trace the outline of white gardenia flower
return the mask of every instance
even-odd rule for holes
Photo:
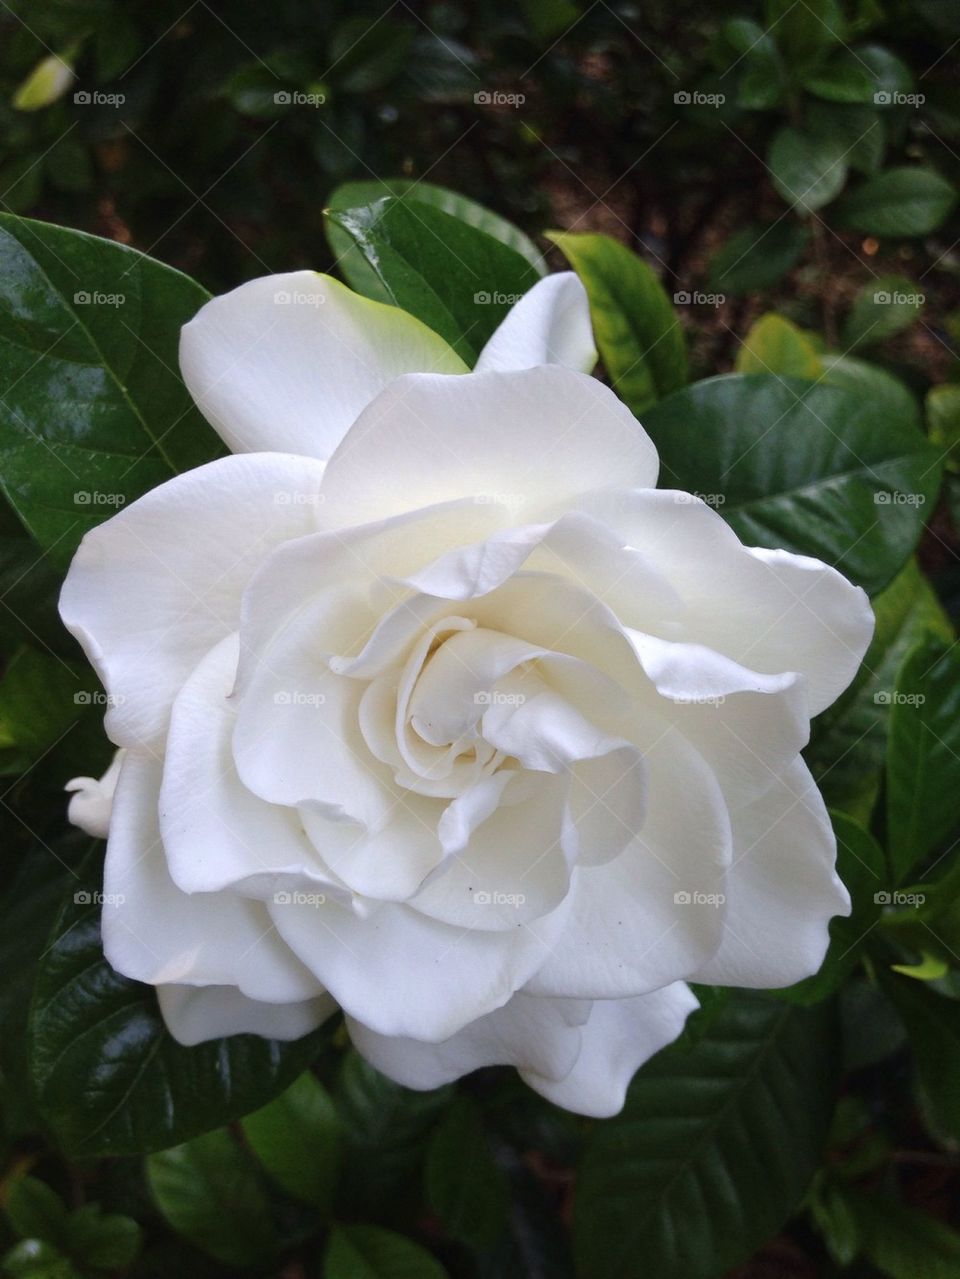
[[[60,610],[108,689],[107,733],[124,752],[109,831],[103,921],[105,955],[120,973],[155,985],[170,1032],[184,1044],[242,1031],[293,1039],[341,1007],[358,1051],[395,1081],[428,1089],[486,1064],[513,1064],[543,1096],[585,1115],[614,1114],[636,1067],[678,1034],[696,1002],[686,981],[775,989],[814,973],[825,955],[830,917],[849,911],[825,806],[800,756],[814,716],[853,679],[873,630],[867,597],[824,563],[780,551],[746,548],[713,509],[688,495],[656,490],[658,456],[648,436],[610,390],[585,374],[595,362],[584,290],[570,273],[545,278],[511,311],[471,374],[442,339],[402,311],[361,298],[330,278],[305,272],[254,281],[206,305],[182,333],[181,368],[194,399],[235,454],[170,480],[86,535],[65,581]]]

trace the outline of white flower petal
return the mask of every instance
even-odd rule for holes
[[[61,618],[81,644],[107,689],[110,703],[105,722],[110,738],[119,745],[147,745],[163,738],[174,696],[203,654],[238,627],[241,594],[254,569],[278,543],[314,531],[322,465],[310,459],[276,454],[224,458],[170,480],[86,534],[73,560],[60,597]]]
[[[69,780],[64,789],[72,793],[67,812],[68,821],[94,838],[107,839],[114,796],[125,751],[121,749],[116,751],[108,768],[101,778],[79,777]]]
[[[615,485],[650,487],[656,482],[658,460],[653,444],[627,408],[599,381],[554,364],[514,372],[474,374],[453,378],[415,373],[396,380],[362,413],[329,461],[324,488],[324,519],[344,527],[466,497],[484,506],[501,527],[517,525],[520,510],[525,523],[547,520],[565,513],[580,495]]]
[[[574,871],[569,898],[570,911],[564,935],[526,987],[532,993],[550,997],[615,998],[640,995],[691,976],[718,950],[724,926],[724,873],[731,856],[730,820],[719,785],[706,764],[675,729],[663,725],[663,732],[640,746],[649,772],[647,817],[640,830],[618,858],[599,866],[581,865]]]
[[[269,908],[280,934],[347,1013],[377,1033],[435,1041],[445,1040],[469,1023],[503,1005],[537,970],[562,929],[565,906],[534,926],[496,932],[455,928],[432,920],[406,905],[385,904],[359,914],[329,901],[321,907],[274,904]]]
[[[590,1005],[583,1001],[538,999],[519,991],[501,1008],[474,1021],[445,1041],[431,1043],[406,1037],[380,1035],[351,1017],[346,1020],[352,1043],[371,1065],[393,1080],[408,1087],[423,1090],[436,1088],[484,1066],[509,1065],[531,1072],[541,1079],[563,1079],[573,1068],[580,1050],[579,1024],[590,1014]]]
[[[678,982],[637,998],[593,1002],[588,1021],[580,1030],[581,1050],[574,1066],[566,1076],[558,1081],[527,1070],[521,1072],[526,1082],[553,1103],[573,1112],[597,1118],[611,1117],[622,1109],[627,1089],[637,1068],[682,1033],[687,1018],[699,1005],[688,986]]]
[[[686,494],[663,490],[641,493],[606,493],[587,500],[583,505],[654,562],[688,605],[683,638],[713,649],[752,670],[765,673],[796,672],[807,677],[810,714],[816,714],[832,703],[853,679],[872,636],[874,621],[867,595],[832,568],[814,559],[780,551],[744,547],[726,522],[705,503]],[[638,612],[636,619],[624,613],[623,624],[650,632]]]
[[[180,361],[184,379],[197,405],[233,452],[283,451],[320,459],[328,458],[359,414],[393,378],[408,372],[464,373],[467,367],[443,339],[405,311],[360,296],[329,276],[302,271],[255,279],[207,303],[181,331]]]
[[[511,309],[483,348],[475,368],[475,372],[516,370],[547,364],[558,364],[585,373],[591,373],[597,359],[586,291],[577,276],[571,272],[550,274],[532,287]]]
[[[733,815],[734,861],[727,875],[727,921],[719,951],[694,976],[698,982],[757,988],[786,987],[818,972],[829,944],[828,925],[832,916],[849,914],[850,897],[835,871],[836,841],[823,800],[804,762],[799,757],[776,784],[761,798]]]
[[[155,760],[129,752],[125,758],[115,798],[105,865],[103,928],[104,953],[113,967],[123,975],[151,984],[234,985],[251,998],[280,1004],[314,997],[324,989],[282,942],[263,903],[227,893],[184,894],[169,877],[158,825],[157,812],[161,768]]]
[[[315,1029],[336,1011],[336,1004],[329,996],[323,995],[304,1001],[282,1004],[252,1000],[232,986],[195,986],[171,984],[157,986],[158,1004],[168,1029],[177,1042],[188,1047],[210,1040],[237,1034],[253,1034],[281,1041],[295,1040]]]

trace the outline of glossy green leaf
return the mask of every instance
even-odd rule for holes
[[[550,233],[548,237],[559,247],[581,279],[587,291],[596,344],[605,367],[619,395],[635,413],[641,414],[660,397],[687,383],[687,359],[684,333],[668,296],[653,270],[636,254],[607,235],[592,233]]]
[[[960,385],[953,383],[946,383],[929,390],[926,399],[926,414],[931,442],[943,450],[947,457],[947,468],[953,472],[960,471]]]
[[[832,102],[847,103],[868,103],[872,101],[875,90],[875,79],[856,51],[849,48],[841,48],[824,62],[810,68],[802,78],[803,87],[810,93]]]
[[[661,465],[660,486],[711,495],[718,509],[747,544],[779,547],[822,558],[874,594],[886,585],[911,555],[939,487],[939,457],[919,432],[881,403],[858,398],[842,388],[766,375],[733,375],[709,378],[672,395],[649,410],[643,422],[660,451]]]
[[[335,1106],[323,1086],[313,1074],[305,1072],[286,1091],[262,1108],[245,1117],[241,1124],[248,1143],[272,1178],[291,1196],[329,1212],[332,1203],[340,1154],[340,1124]]]
[[[57,563],[66,563],[84,532],[156,484],[223,453],[222,445],[193,405],[178,372],[179,329],[208,298],[203,288],[178,272],[118,243],[47,224],[0,214],[0,484],[26,526]]]
[[[844,328],[843,343],[848,350],[877,343],[910,327],[922,313],[925,297],[920,286],[908,278],[900,276],[885,276],[876,278],[860,289],[855,297]]]
[[[138,1255],[141,1244],[141,1232],[137,1222],[128,1216],[103,1212],[98,1203],[84,1205],[70,1214],[66,1231],[66,1250],[82,1266],[98,1270],[115,1271],[129,1266]]]
[[[814,721],[812,741],[805,756],[829,805],[855,810],[866,819],[870,814],[886,755],[888,725],[897,675],[906,654],[926,632],[932,631],[949,641],[953,631],[934,592],[914,561],[910,561],[898,576],[872,602],[876,621],[875,634],[856,678],[843,696]]]
[[[27,1175],[17,1177],[6,1191],[4,1209],[11,1225],[18,1235],[40,1239],[60,1247],[66,1239],[67,1210],[60,1196],[44,1182],[32,1176]]]
[[[810,239],[809,229],[797,220],[784,218],[778,222],[767,225],[757,224],[744,227],[731,236],[710,261],[708,269],[708,283],[710,288],[729,295],[765,290],[774,286],[799,262]]]
[[[928,234],[941,225],[956,204],[957,192],[949,182],[933,169],[917,167],[897,167],[886,169],[843,197],[832,211],[831,219],[837,227],[879,236],[914,237]]]
[[[337,1227],[332,1231],[327,1250],[324,1274],[325,1279],[446,1279],[447,1271],[429,1252],[411,1240],[378,1226],[357,1224]]]
[[[919,427],[921,423],[919,405],[914,395],[900,379],[877,365],[855,356],[824,353],[821,358],[825,371],[825,381],[829,384],[846,388],[857,396],[885,406],[891,417],[895,415],[906,425]]]
[[[742,373],[768,373],[799,377],[814,380],[822,374],[823,366],[818,352],[808,337],[796,325],[782,316],[770,312],[754,322],[744,339],[736,357],[736,371]]]
[[[833,1021],[826,1006],[806,1011],[753,995],[737,994],[724,1006],[694,1047],[673,1046],[660,1053],[634,1077],[623,1113],[594,1129],[580,1174],[575,1209],[574,1233],[578,1272],[586,1279],[619,1279],[633,1272],[638,1258],[656,1279],[712,1279],[744,1261],[794,1213],[818,1164],[833,1105],[836,1044]]]
[[[26,1239],[7,1252],[2,1258],[3,1274],[14,1279],[84,1279],[68,1258],[51,1245],[36,1239]]]
[[[882,1196],[845,1187],[843,1195],[856,1226],[861,1251],[880,1271],[894,1279],[960,1279],[960,1233],[924,1212]]]
[[[837,137],[806,134],[788,126],[779,130],[773,139],[767,158],[767,163],[775,188],[785,201],[801,213],[812,212],[827,204],[839,194],[845,183],[847,171],[846,149]]]
[[[69,731],[78,718],[89,695],[83,688],[79,676],[57,655],[25,646],[13,655],[0,678],[0,744],[22,756],[27,766],[42,755]]]
[[[805,0],[800,5],[788,0],[765,0],[765,28],[772,31],[779,47],[786,54],[788,65],[795,70],[808,66],[812,60],[821,58],[825,52],[845,37],[845,24],[842,12],[837,0]]]
[[[480,1112],[472,1100],[463,1096],[449,1108],[434,1132],[429,1145],[425,1170],[426,1202],[437,1215],[449,1235],[475,1249],[481,1249],[494,1243],[506,1226],[508,1201],[506,1180],[493,1160],[487,1141]]]
[[[883,987],[894,1005],[907,1031],[916,1062],[917,1076],[934,1123],[938,1129],[954,1139],[960,1139],[960,1002],[939,994],[924,983],[893,974],[884,976]]]
[[[278,1245],[268,1203],[254,1173],[253,1165],[227,1130],[217,1130],[198,1137],[187,1143],[149,1155],[146,1162],[147,1178],[154,1201],[167,1223],[193,1244],[226,1265],[244,1268],[259,1265],[270,1258]]]
[[[846,162],[851,168],[867,174],[876,172],[883,160],[887,139],[886,127],[879,108],[873,105],[843,103],[811,100],[805,115],[805,126],[810,133],[819,137],[829,136],[843,143]]]
[[[368,207],[328,211],[326,217],[350,236],[391,301],[423,321],[451,344],[468,364],[473,364],[481,349],[511,307],[539,278],[538,272],[524,256],[491,235],[433,206],[387,196]]]
[[[336,188],[329,198],[328,207],[332,210],[354,209],[369,205],[386,196],[393,196],[436,208],[489,235],[522,255],[541,276],[546,272],[543,258],[533,241],[510,222],[483,206],[447,188],[422,180],[398,178],[396,179],[347,182]],[[328,242],[337,259],[337,267],[353,288],[367,296],[386,302],[392,300],[385,286],[367,262],[351,236],[328,217],[324,222]]]
[[[899,885],[960,826],[960,652],[952,641],[932,635],[920,641],[909,653],[900,670],[891,698],[887,774],[887,814],[888,852],[894,880]]]
[[[37,970],[30,1026],[30,1055],[38,1103],[63,1147],[73,1155],[130,1154],[165,1148],[253,1111],[284,1090],[317,1055],[326,1033],[323,1029],[293,1043],[280,1043],[245,1034],[186,1048],[176,1043],[165,1029],[152,988],[119,976],[103,958],[95,886],[86,878],[76,885],[54,928],[54,937]]]

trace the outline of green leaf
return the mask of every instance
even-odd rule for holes
[[[757,996],[737,994],[724,1006],[694,1047],[671,1046],[652,1059],[635,1077],[622,1114],[594,1128],[579,1179],[575,1204],[574,1239],[579,1273],[592,1279],[618,1279],[635,1272],[637,1258],[656,1279],[712,1279],[748,1258],[796,1210],[818,1163],[834,1100],[835,1029],[826,1007],[805,1011]]]
[[[770,312],[754,322],[743,341],[736,357],[736,371],[742,373],[768,373],[799,377],[814,380],[822,374],[823,369],[819,354],[807,336],[796,325],[782,316]]]
[[[889,50],[879,45],[868,45],[857,49],[860,60],[867,65],[874,79],[875,91],[879,98],[876,105],[883,106],[895,105],[895,95],[910,93],[914,85],[914,78],[909,66]],[[884,101],[880,95],[885,95],[890,101]]]
[[[596,342],[605,367],[619,395],[637,415],[662,396],[687,383],[687,360],[684,334],[670,300],[654,272],[638,255],[608,236],[595,233],[552,232],[547,237],[559,247],[581,279],[587,291]]]
[[[843,48],[838,50],[825,62],[810,68],[802,78],[803,87],[810,93],[832,102],[847,103],[868,103],[872,101],[875,90],[875,80],[870,70],[853,49]]]
[[[866,1194],[853,1188],[844,1187],[843,1197],[854,1220],[862,1250],[878,1269],[893,1279],[960,1279],[960,1234],[927,1214],[886,1197]]]
[[[948,454],[947,469],[953,472],[960,471],[960,385],[948,383],[930,389],[926,398],[926,411],[930,441]]]
[[[386,196],[394,196],[436,208],[489,235],[522,255],[541,276],[546,272],[543,258],[533,241],[510,222],[483,206],[449,189],[421,180],[398,178],[343,183],[329,196],[328,207],[332,210],[353,209],[369,205]],[[384,302],[392,301],[390,295],[349,234],[328,217],[324,225],[331,250],[337,258],[337,265],[344,277],[357,292]]]
[[[758,224],[746,226],[731,236],[709,262],[707,278],[709,287],[731,295],[768,289],[780,281],[799,261],[810,239],[809,229],[800,222],[785,218],[778,222],[767,225]]]
[[[350,236],[386,292],[387,299],[418,318],[447,340],[468,364],[473,365],[482,347],[512,306],[539,279],[537,270],[521,254],[492,236],[439,209],[418,202],[386,197],[365,208],[327,211],[326,217]]]
[[[806,126],[809,132],[819,137],[830,136],[843,143],[846,163],[852,168],[867,174],[875,173],[881,165],[886,148],[886,127],[877,107],[863,104],[845,104],[815,100],[810,102],[806,114]]]
[[[330,1236],[324,1272],[325,1279],[446,1279],[447,1271],[430,1253],[409,1239],[381,1227],[369,1225],[348,1225],[335,1228]]]
[[[258,1183],[252,1165],[228,1131],[218,1130],[198,1137],[188,1143],[149,1155],[146,1161],[147,1178],[154,1201],[171,1228],[223,1264],[245,1268],[264,1263],[275,1253],[277,1241],[268,1203]]]
[[[194,407],[178,372],[179,329],[209,297],[201,287],[178,272],[118,243],[47,224],[0,214],[0,482],[22,521],[58,564],[66,564],[84,532],[163,480],[223,453],[222,445]]]
[[[33,112],[49,106],[64,95],[75,79],[71,53],[64,58],[50,53],[39,62],[15,92],[11,103],[15,110],[26,112]]]
[[[789,126],[781,128],[773,138],[767,159],[767,163],[775,188],[785,201],[802,213],[813,212],[833,200],[843,188],[847,174],[846,149],[837,137],[807,135]]]
[[[244,1034],[185,1048],[174,1042],[163,1024],[153,989],[118,975],[103,957],[95,891],[84,879],[62,911],[37,972],[31,1016],[30,1053],[38,1103],[63,1147],[74,1156],[140,1153],[167,1147],[253,1111],[284,1090],[316,1056],[327,1032],[322,1030],[290,1044]]]
[[[50,1244],[36,1239],[26,1239],[7,1252],[2,1259],[3,1273],[17,1279],[82,1279],[80,1273],[65,1256]]]
[[[826,353],[821,357],[826,372],[825,381],[830,384],[843,387],[858,396],[886,406],[891,416],[897,415],[903,423],[912,426],[920,427],[920,415],[917,401],[912,393],[900,379],[877,365],[855,356],[843,356]]]
[[[922,312],[925,298],[915,282],[903,276],[885,276],[874,280],[860,289],[855,298],[844,328],[843,342],[848,349],[878,343],[910,327]]]
[[[740,72],[737,84],[737,105],[746,110],[767,110],[778,105],[783,95],[785,82],[783,66],[774,38],[757,23],[747,18],[733,18],[724,23],[721,32],[723,43],[719,60],[724,69],[739,65]]]
[[[804,1004],[816,1003],[832,994],[858,963],[861,950],[880,914],[887,870],[883,851],[869,832],[845,814],[836,812],[830,816],[837,839],[837,872],[850,893],[853,907],[849,916],[836,916],[830,922],[830,945],[819,972],[781,993],[793,1002]]]
[[[23,755],[27,764],[39,758],[58,740],[64,736],[80,715],[86,694],[77,675],[56,655],[24,647],[14,654],[0,680],[0,744],[14,748]]]
[[[335,1106],[323,1086],[314,1075],[306,1071],[283,1093],[261,1109],[247,1116],[242,1122],[244,1134],[250,1146],[273,1179],[291,1196],[329,1212],[336,1184],[340,1152],[340,1125]]]
[[[957,194],[952,184],[934,170],[920,167],[894,167],[883,171],[843,197],[832,212],[832,220],[837,227],[879,236],[910,237],[926,235],[938,228],[956,204]]]
[[[462,1096],[446,1113],[434,1132],[429,1145],[425,1170],[425,1185],[428,1205],[437,1215],[450,1236],[477,1250],[493,1245],[506,1227],[508,1203],[506,1180],[490,1154],[479,1109],[471,1099]]]
[[[893,1003],[907,1031],[916,1062],[918,1079],[935,1125],[943,1132],[955,1139],[960,1138],[960,1002],[938,994],[926,984],[901,976],[886,973],[883,977],[883,988]]]
[[[839,387],[771,376],[734,374],[707,379],[676,393],[650,409],[643,422],[658,448],[661,460],[661,486],[712,495],[719,511],[747,544],[779,547],[822,558],[874,594],[883,588],[910,557],[939,486],[939,458],[920,433],[882,404],[860,398]]]
[[[60,1196],[42,1181],[29,1175],[17,1177],[10,1185],[6,1194],[5,1211],[12,1227],[20,1237],[39,1239],[57,1246],[63,1246],[66,1235],[67,1210]]]
[[[779,47],[786,56],[787,65],[793,69],[801,69],[820,57],[835,44],[845,37],[845,24],[842,12],[836,0],[806,0],[798,4],[788,0],[765,0],[765,28],[771,31]]]
[[[933,590],[912,559],[890,585],[872,601],[876,622],[874,636],[856,678],[840,699],[813,721],[813,738],[805,756],[829,805],[847,808],[853,805],[858,814],[869,817],[886,757],[888,724],[897,674],[906,654],[923,635],[931,630],[949,641],[953,632]]]
[[[83,1266],[101,1270],[115,1271],[130,1266],[140,1252],[141,1240],[140,1226],[131,1217],[118,1214],[103,1214],[99,1204],[88,1204],[73,1212],[67,1222],[66,1247],[69,1254]]]
[[[887,764],[887,815],[888,851],[894,882],[898,885],[949,838],[960,823],[960,653],[953,642],[932,635],[921,640],[906,657],[892,693]]]

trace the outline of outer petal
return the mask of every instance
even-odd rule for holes
[[[527,1071],[521,1072],[526,1082],[551,1101],[573,1112],[600,1118],[612,1116],[622,1110],[628,1085],[638,1067],[680,1034],[690,1013],[699,1006],[688,986],[676,983],[638,998],[594,1002],[588,1020],[580,1031],[581,1050],[573,1069],[559,1081]]]
[[[517,370],[544,364],[558,364],[585,373],[591,372],[598,358],[594,344],[586,290],[573,272],[563,272],[550,275],[541,280],[514,305],[483,348],[475,368],[475,372]]]
[[[183,894],[173,883],[167,869],[157,821],[159,767],[153,760],[130,752],[124,760],[115,800],[106,858],[103,927],[104,952],[111,965],[126,976],[151,984],[232,985],[252,999],[278,1003],[295,1002],[322,994],[323,987],[300,963],[278,936],[264,904],[228,893]]]
[[[396,380],[362,414],[329,461],[324,487],[325,517],[331,526],[356,524],[464,497],[492,507],[501,526],[529,522],[563,515],[579,495],[617,485],[648,487],[655,484],[659,461],[652,442],[629,411],[610,390],[596,380],[553,364],[514,372],[487,372],[456,378],[414,374]]]
[[[405,1037],[379,1035],[351,1017],[346,1020],[353,1044],[368,1061],[388,1077],[408,1087],[425,1090],[435,1088],[487,1065],[512,1065],[536,1075],[538,1079],[563,1079],[573,1068],[580,1050],[579,1026],[590,1013],[590,1004],[584,1001],[541,999],[519,992],[501,1008],[469,1024],[452,1037],[435,1044]]]
[[[385,904],[361,914],[329,901],[317,909],[293,904],[275,904],[269,908],[280,934],[348,1014],[380,1034],[439,1041],[450,1037],[469,1023],[503,1005],[527,981],[557,941],[563,925],[565,905],[550,917],[505,933],[455,928],[432,920],[405,905]]]
[[[336,1004],[329,996],[323,995],[296,1003],[277,1004],[249,999],[234,986],[196,986],[169,984],[157,987],[158,1002],[167,1027],[177,1042],[189,1047],[206,1041],[236,1034],[252,1034],[283,1041],[295,1040],[315,1029],[336,1011]]]
[[[121,745],[149,744],[162,738],[175,694],[204,653],[238,626],[241,594],[254,569],[278,543],[315,531],[321,463],[274,453],[249,457],[224,458],[184,474],[155,489],[85,536],[68,572],[60,598],[60,614],[95,667],[111,698],[105,726],[111,739]]]
[[[799,757],[777,784],[758,800],[733,815],[734,861],[727,875],[727,916],[721,948],[696,974],[694,981],[757,988],[786,987],[818,971],[829,943],[828,924],[832,916],[849,914],[850,898],[835,871],[836,841],[823,800],[804,762]]]
[[[872,636],[874,621],[867,595],[832,568],[816,560],[783,551],[744,547],[728,524],[705,503],[689,494],[660,489],[656,492],[599,494],[585,502],[586,509],[606,522],[653,561],[688,604],[683,639],[710,647],[752,670],[765,673],[796,672],[807,676],[810,713],[815,715],[832,703],[853,679]],[[642,620],[623,615],[623,623],[647,630]]]
[[[407,372],[464,373],[467,367],[441,337],[404,311],[360,296],[329,276],[302,271],[255,279],[207,303],[181,332],[180,361],[184,379],[198,406],[233,452],[287,451],[319,459],[328,458],[358,415],[392,379]]]

